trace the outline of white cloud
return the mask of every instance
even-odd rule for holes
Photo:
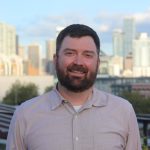
[[[148,11],[140,13],[136,13],[133,15],[135,18],[137,23],[141,23],[150,22],[150,10],[148,10]]]
[[[146,10],[148,11],[142,12],[141,12],[133,14],[134,17],[136,22],[137,32],[145,32],[149,34],[150,36],[150,9]]]
[[[110,28],[108,24],[102,24],[100,25],[98,30],[100,31],[98,32],[107,32],[111,29]]]
[[[44,17],[38,17],[34,20],[18,30],[20,32],[17,34],[21,35],[22,38],[41,38],[42,40],[50,38],[54,38],[56,34],[56,27],[59,26],[65,27],[66,26],[73,23],[83,23],[88,25],[92,27],[95,29],[103,40],[105,42],[111,42],[112,38],[112,31],[116,28],[122,28],[123,24],[123,20],[126,15],[130,15],[128,14],[118,14],[107,12],[100,12],[98,15],[92,18],[85,16],[87,15],[79,14],[63,14],[59,16],[53,16],[49,15]],[[142,13],[138,13],[132,14],[136,19],[137,31],[140,32],[145,32],[150,33],[150,9]]]
[[[94,20],[95,22],[93,23],[96,23],[99,31],[102,32],[106,33],[107,31],[110,35],[112,31],[112,30],[116,28],[120,28],[122,27],[122,23],[124,15],[122,14],[114,14],[107,12],[100,12],[97,16],[97,18],[96,16]]]
[[[24,36],[35,37],[55,37],[56,33],[56,27],[60,26],[64,27],[70,24],[75,23],[85,23],[87,22],[85,17],[74,15],[76,14],[72,15],[74,14],[68,14],[70,15],[58,16],[47,16],[43,18],[37,18],[37,20],[33,21],[26,26],[20,30],[19,30],[21,34],[26,35]]]

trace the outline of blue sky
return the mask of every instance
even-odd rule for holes
[[[75,1],[67,0],[11,0],[1,0],[0,5],[0,22],[4,22],[12,25],[16,27],[17,33],[19,36],[21,44],[27,44],[31,42],[37,42],[35,41],[43,42],[48,39],[55,37],[55,30],[56,26],[64,26],[68,25],[72,23],[83,23],[88,25],[94,28],[98,33],[100,37],[102,45],[102,49],[107,53],[111,53],[112,49],[111,43],[112,35],[112,30],[115,28],[122,28],[123,18],[126,16],[132,15],[136,18],[137,30],[139,32],[147,32],[150,36],[150,0],[144,0],[140,1],[134,0],[128,0],[124,1],[118,0],[112,0],[114,1],[106,0],[101,1],[99,0],[73,0]]]

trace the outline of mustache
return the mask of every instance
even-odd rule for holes
[[[89,70],[85,67],[81,65],[77,65],[75,64],[70,66],[69,67],[68,65],[67,70],[71,72],[72,71],[76,71],[84,73],[87,73],[88,71]]]

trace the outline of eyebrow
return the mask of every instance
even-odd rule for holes
[[[84,53],[96,54],[95,53],[95,52],[91,50],[85,50]]]
[[[64,51],[77,51],[75,49],[67,48],[65,48]]]
[[[92,50],[84,50],[83,53],[89,53],[94,54],[96,53]],[[76,51],[76,49],[69,48],[65,48],[64,51]]]

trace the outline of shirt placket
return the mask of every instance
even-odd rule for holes
[[[79,139],[80,141],[79,136],[79,113],[75,111],[71,104],[69,102],[65,101],[64,100],[64,105],[68,111],[72,114],[72,141],[73,145],[71,146],[73,146],[73,150],[80,150],[79,145]]]
[[[79,127],[78,113],[75,113],[73,116],[73,121],[72,125],[73,133],[73,144],[74,150],[79,150],[80,148],[79,147],[79,143],[80,139],[79,136],[79,132],[78,125]]]

